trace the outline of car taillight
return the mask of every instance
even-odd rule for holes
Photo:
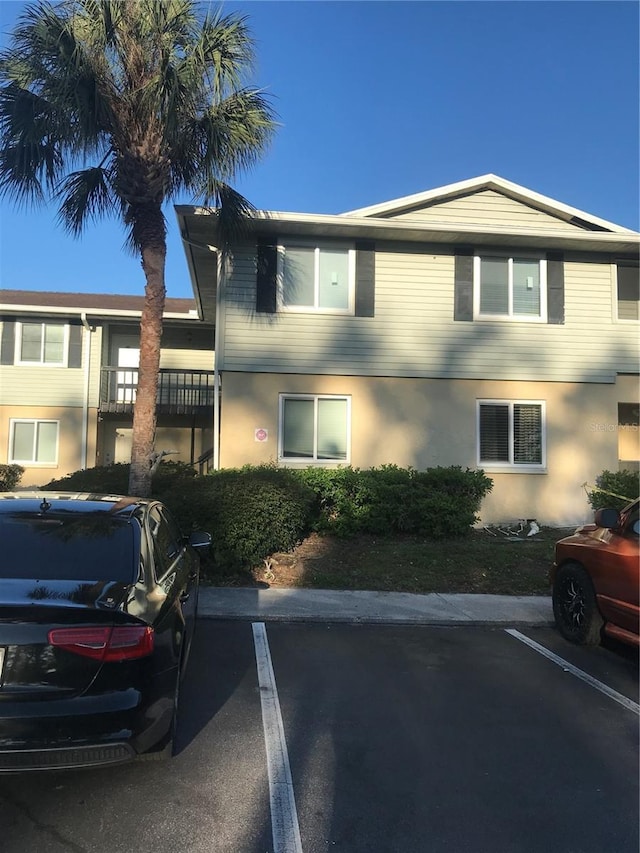
[[[50,630],[48,636],[49,644],[76,654],[105,662],[111,662],[137,659],[153,653],[154,641],[153,629],[148,626],[108,626],[106,627],[78,627]]]

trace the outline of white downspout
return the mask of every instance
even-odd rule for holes
[[[91,345],[91,332],[93,331],[87,320],[86,312],[82,312],[80,316],[83,328],[83,347],[87,353],[84,362],[84,387],[83,396],[82,419],[81,460],[81,469],[87,469],[88,435],[88,422],[90,377]]]

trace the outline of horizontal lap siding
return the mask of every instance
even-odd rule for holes
[[[201,370],[213,370],[214,364],[214,354],[212,350],[207,351],[186,349],[168,349],[162,348],[160,358],[160,365],[161,369],[165,369],[178,371]]]
[[[412,220],[425,223],[458,223],[463,224],[512,227],[522,227],[538,229],[563,230],[575,233],[576,230],[584,230],[565,221],[494,191],[487,190],[470,195],[461,197],[420,209],[406,212],[388,217],[397,220]]]
[[[518,322],[453,322],[454,255],[377,251],[375,318],[285,313],[269,315],[255,313],[254,260],[250,257],[236,258],[234,276],[228,289],[224,325],[224,370],[404,377],[530,379],[557,381],[613,381],[617,372],[636,371],[638,358],[637,327],[612,322],[612,276],[610,264],[569,263],[565,264],[566,320],[564,325]]]
[[[83,366],[78,368],[12,365],[0,365],[0,404],[19,406],[60,406],[79,407],[83,405],[85,392],[86,334],[83,330]],[[101,329],[91,333],[91,350],[89,396],[89,406],[97,406],[99,391],[102,338]]]
[[[12,367],[2,366],[0,370],[0,400],[3,405],[52,405],[81,406],[83,402],[84,388],[84,373],[83,369],[29,367]]]

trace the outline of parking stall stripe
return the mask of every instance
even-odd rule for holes
[[[640,706],[625,696],[619,693],[573,665],[524,635],[515,629],[505,629],[507,633],[514,637],[556,664],[618,703],[627,709],[640,716]]]
[[[266,631],[265,623],[252,623],[259,686],[260,691],[269,783],[272,830],[274,853],[302,853],[302,849],[291,773],[279,701]]]

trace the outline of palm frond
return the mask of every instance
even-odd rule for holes
[[[269,97],[243,83],[253,64],[254,46],[245,17],[216,11],[202,16],[194,0],[36,0],[26,7],[0,58],[0,192],[33,203],[52,196],[61,203],[59,216],[66,228],[77,234],[88,220],[115,211],[129,232],[129,245],[140,245],[136,216],[147,222],[151,212],[185,189],[205,203],[224,207],[220,220],[230,235],[232,217],[251,216],[251,205],[229,186],[235,175],[253,165],[268,147],[276,125]]]
[[[107,215],[116,213],[118,209],[114,196],[108,171],[100,166],[70,173],[62,182],[57,190],[56,195],[61,201],[58,215],[58,219],[68,232],[76,236],[80,234],[88,220],[94,221]]]
[[[255,212],[255,207],[243,196],[226,183],[220,180],[212,179],[202,193],[212,202],[213,212],[216,218],[216,231],[220,245],[219,247],[225,255],[230,253],[234,245],[246,238],[249,232],[249,222]]]

